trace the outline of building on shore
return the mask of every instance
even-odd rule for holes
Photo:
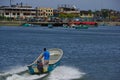
[[[87,10],[81,10],[77,9],[75,5],[68,5],[66,4],[60,5],[59,4],[57,9],[49,8],[47,8],[43,7],[45,8],[40,7],[32,8],[32,6],[26,5],[21,4],[23,3],[18,4],[18,2],[16,5],[6,6],[0,6],[0,20],[20,20],[35,21],[56,21],[56,22],[66,19],[64,20],[68,19],[79,18],[83,20],[84,21],[116,21],[120,22],[120,11],[111,10],[109,9],[101,9],[101,11],[98,10],[93,12],[94,11],[89,10],[85,11]],[[51,18],[53,19],[50,19]]]
[[[79,17],[80,13],[80,11],[76,8],[77,7],[73,5],[69,5],[65,4],[66,5],[62,5],[58,6],[58,7],[59,14],[62,14],[60,15],[65,14],[65,15],[74,14],[72,15],[73,17],[76,16]],[[73,16],[73,15],[74,15],[74,16]]]
[[[80,13],[81,18],[88,17],[88,18],[92,18],[94,16],[92,12],[83,10],[81,10]]]
[[[79,13],[79,12],[75,5],[65,5],[67,4],[58,6],[58,10],[61,12],[68,13]]]
[[[37,14],[36,12],[37,17],[41,18],[42,17],[49,17],[53,16],[53,8],[36,8]]]
[[[86,10],[81,10],[80,12],[80,16],[83,22],[84,21],[91,21],[93,19],[94,15],[91,10],[85,11]]]
[[[1,6],[0,9],[0,15],[6,17],[8,17],[12,19],[24,19],[34,17],[36,16],[36,11],[33,7],[32,9],[32,6],[24,6],[21,4],[15,4],[17,5],[5,6]]]

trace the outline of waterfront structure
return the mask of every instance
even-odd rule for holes
[[[91,10],[85,11],[86,10],[81,10],[80,13],[80,18],[84,20],[82,21],[91,21],[93,19],[94,15]]]
[[[18,2],[16,5],[4,6],[0,6],[0,20],[12,19],[17,20],[28,20],[37,21],[35,20],[40,21],[54,21],[58,22],[60,19],[65,20],[68,18],[72,19],[73,18],[78,18],[85,19],[82,21],[92,21],[90,20],[99,21],[119,21],[120,23],[120,11],[113,10],[109,9],[101,9],[101,11],[97,10],[93,12],[90,10],[84,11],[86,10],[78,10],[75,5],[70,5],[64,4],[59,6],[59,4],[57,9],[49,8],[42,8],[40,7],[32,8],[32,6],[26,5],[21,4],[23,3],[18,4]],[[38,19],[35,19],[36,18]]]
[[[103,9],[99,10],[101,11],[97,10],[94,12],[94,16],[97,22],[98,21],[116,21],[120,22],[120,11],[113,10],[109,9]]]
[[[66,15],[70,17],[79,17],[80,13],[80,11],[73,5],[65,5],[67,4],[58,6],[59,15],[63,15],[66,16]]]
[[[58,9],[54,9],[53,12],[53,16],[55,17],[59,17],[59,10]]]
[[[36,10],[30,6],[24,6],[21,4],[22,5],[17,4],[16,5],[6,6],[1,6],[0,9],[0,14],[1,16],[8,17],[12,19],[24,19],[31,18],[36,16]]]
[[[3,16],[3,12],[4,13],[2,9],[3,7],[4,6],[0,6],[0,16]]]
[[[82,10],[80,12],[80,17],[83,18],[87,17],[88,18],[93,18],[94,15],[93,15],[92,11],[88,11]]]
[[[46,17],[47,18],[53,16],[53,8],[36,8],[37,12],[36,14],[38,18],[45,18]]]
[[[58,9],[60,12],[67,13],[78,13],[79,14],[80,13],[77,8],[73,5],[65,5],[67,4],[59,6],[58,5]]]

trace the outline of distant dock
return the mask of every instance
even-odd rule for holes
[[[29,22],[27,23],[35,25],[48,26],[50,24],[54,26],[63,26],[63,24],[69,24],[66,22]],[[99,27],[100,26],[102,25],[100,24],[105,24],[107,26],[120,26],[120,22],[97,22]]]
[[[21,26],[24,22],[25,21],[0,21],[0,26]]]
[[[49,24],[55,26],[63,26],[63,24],[67,24],[67,22],[28,22],[29,24],[38,25],[44,26],[48,26]]]
[[[0,26],[20,26],[24,24],[25,23],[27,23],[35,25],[46,26],[50,25],[55,26],[63,26],[63,24],[69,24],[66,22],[33,22],[19,21],[0,21]],[[98,24],[98,26],[104,25],[107,26],[120,26],[120,22],[97,22]]]
[[[68,24],[64,22],[33,22],[19,21],[0,21],[0,26],[20,26],[25,23],[33,24],[34,25],[47,26],[50,24],[54,26],[63,26],[63,24]]]

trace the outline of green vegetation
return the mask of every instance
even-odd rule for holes
[[[2,16],[0,16],[0,20],[3,20],[7,17]]]
[[[76,18],[80,17],[79,14],[73,14],[67,13],[69,14],[59,14],[59,17],[62,18]]]
[[[4,20],[9,21],[11,19],[9,17],[1,16],[0,15],[0,20]]]

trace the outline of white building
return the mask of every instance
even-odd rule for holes
[[[0,9],[0,15],[5,17],[14,18],[19,18],[23,19],[32,17],[36,17],[36,10],[30,6],[27,6],[15,5],[10,6],[12,7],[8,6],[1,6]]]
[[[37,14],[36,12],[37,16],[38,17],[48,17],[53,16],[53,8],[37,8]]]

